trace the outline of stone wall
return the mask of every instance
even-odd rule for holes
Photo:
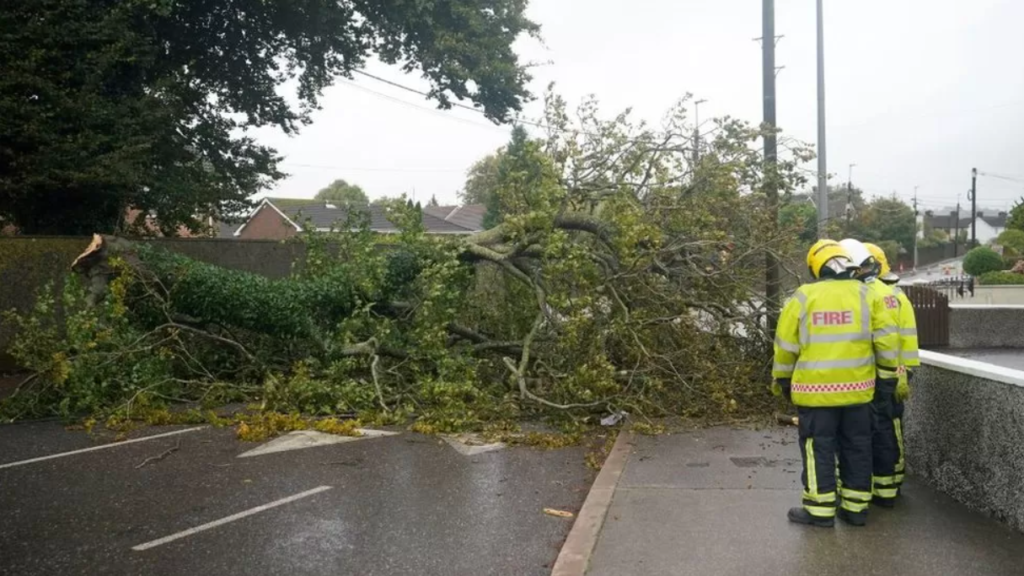
[[[88,245],[91,237],[38,237],[16,236],[12,237],[0,237],[0,311],[11,310],[25,311],[32,307],[37,292],[50,282],[58,294],[72,262]],[[224,267],[261,274],[270,278],[282,278],[288,276],[295,265],[301,265],[305,258],[305,247],[302,243],[259,240],[176,238],[156,238],[138,241],[152,243],[195,259]],[[0,372],[14,369],[13,362],[4,352],[11,337],[11,329],[0,322]]]
[[[971,508],[988,514],[1024,532],[1024,438],[1024,372],[927,351],[922,351],[922,365],[914,379],[912,395],[907,404],[904,424],[907,459],[910,473],[925,480]]]
[[[1024,348],[1024,306],[950,305],[950,348],[958,349],[1009,348]]]

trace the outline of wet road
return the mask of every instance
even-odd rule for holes
[[[238,442],[229,429],[150,428],[140,435],[152,435],[183,430],[188,432],[33,462],[26,460],[93,447],[95,443],[82,432],[66,432],[56,423],[0,426],[0,574],[197,574],[522,575],[547,574],[573,521],[543,514],[544,507],[578,511],[592,479],[581,448],[546,451],[513,448],[467,456],[439,439],[405,432],[394,436],[237,458],[258,445]]]

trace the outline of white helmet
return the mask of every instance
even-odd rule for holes
[[[847,253],[855,265],[859,267],[863,267],[873,263],[873,257],[867,247],[861,242],[855,239],[848,238],[840,241],[839,244]]]

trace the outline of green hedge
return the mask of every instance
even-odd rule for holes
[[[1014,273],[1006,271],[995,271],[986,273],[979,277],[979,283],[982,285],[1024,285],[1024,275]]]
[[[1002,270],[1005,265],[1003,259],[998,253],[987,247],[978,247],[969,251],[965,256],[963,264],[964,271],[973,276],[978,277],[990,272]]]

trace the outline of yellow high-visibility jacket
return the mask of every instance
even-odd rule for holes
[[[802,285],[785,304],[779,319],[774,348],[773,378],[791,380],[791,400],[796,406],[817,407],[846,406],[870,402],[874,394],[876,369],[895,372],[899,362],[899,337],[898,328],[882,297],[858,280],[835,279]]]
[[[907,368],[915,368],[920,366],[916,318],[912,303],[902,290],[895,286],[893,287],[900,305],[899,314],[899,321],[901,357],[901,364]]]
[[[872,292],[878,295],[882,299],[891,324],[897,327],[898,331],[901,326],[901,314],[903,310],[900,303],[896,287],[885,283],[877,279],[873,279],[866,284]],[[897,379],[898,373],[879,367],[878,374],[879,378]],[[903,365],[902,350],[902,333],[901,336],[900,356],[901,358],[899,365]]]

